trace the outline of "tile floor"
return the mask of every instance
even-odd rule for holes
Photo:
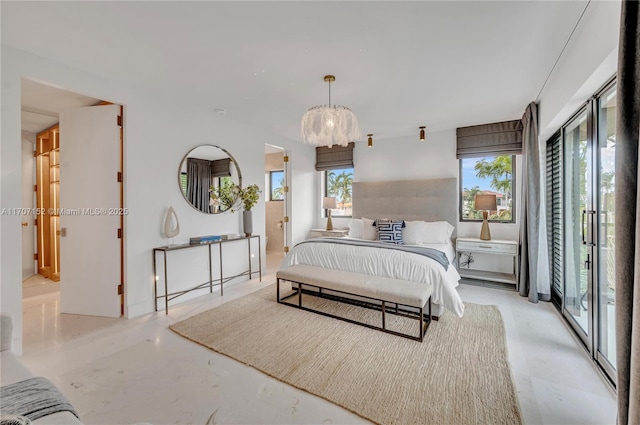
[[[345,424],[368,423],[361,418],[330,403],[264,375],[260,372],[184,339],[167,329],[170,324],[261,288],[275,281],[274,275],[281,258],[280,254],[267,254],[267,272],[260,283],[256,279],[226,287],[223,299],[217,294],[203,296],[172,307],[168,316],[161,312],[129,320],[59,314],[59,295],[55,291],[24,298],[24,363],[36,374],[48,377],[67,395],[85,423],[96,424],[251,424],[257,423],[280,424]],[[615,424],[615,403],[614,394],[550,303],[531,304],[514,292],[462,284],[458,290],[463,300],[481,304],[497,304],[504,318],[512,370],[526,424]]]

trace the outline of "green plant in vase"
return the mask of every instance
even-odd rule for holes
[[[212,200],[214,205],[218,205],[220,211],[233,210],[232,208],[238,198],[238,186],[232,182],[228,180],[222,182],[219,186],[211,186],[210,191]]]
[[[237,191],[237,195],[240,200],[240,205],[243,210],[243,230],[246,237],[250,237],[252,233],[252,214],[251,210],[258,202],[261,191],[259,187],[255,184],[242,188],[236,186]]]
[[[247,186],[246,188],[240,188],[236,186],[238,198],[241,200],[242,209],[245,211],[250,211],[257,203],[261,192],[260,188],[255,184]]]

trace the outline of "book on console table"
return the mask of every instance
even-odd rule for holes
[[[223,238],[219,235],[206,235],[208,236],[191,237],[190,240],[190,244],[204,244],[213,242],[218,241],[219,241]]]

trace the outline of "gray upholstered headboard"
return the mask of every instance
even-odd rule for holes
[[[456,227],[458,214],[458,187],[456,178],[389,181],[369,182],[354,182],[352,187],[353,209],[353,218],[367,217],[371,219],[382,218],[433,221],[446,221]]]

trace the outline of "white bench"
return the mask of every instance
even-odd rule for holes
[[[277,281],[277,299],[278,303],[284,304],[380,330],[389,333],[417,340],[421,342],[431,321],[431,302],[432,286],[427,284],[397,279],[381,277],[308,265],[294,265],[278,271],[276,275]],[[303,289],[303,284],[318,289],[314,295],[323,296],[328,295],[321,290],[329,290],[335,293],[362,298],[368,301],[359,304],[382,311],[382,326],[377,326],[360,322],[303,306],[303,293],[313,293]],[[388,329],[386,323],[386,313],[411,317],[417,319],[419,323],[419,331],[417,336]],[[280,298],[280,280],[296,283],[297,287],[291,288],[295,291]],[[284,300],[297,296],[298,300],[296,304]],[[399,305],[413,308],[415,312],[410,309],[398,309]],[[388,303],[395,304],[395,308],[388,308]],[[339,297],[340,301],[350,301],[346,298]],[[425,314],[425,308],[428,308],[428,314]]]

